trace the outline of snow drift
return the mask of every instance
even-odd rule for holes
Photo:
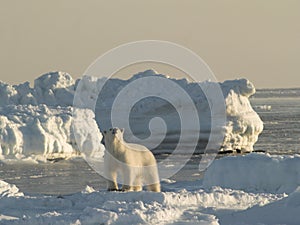
[[[300,223],[300,218],[299,214],[300,208],[300,186],[296,190],[287,197],[269,204],[262,206],[255,206],[244,211],[237,212],[231,215],[227,214],[221,220],[222,224],[239,225],[243,220],[243,224],[251,225],[254,224],[261,224],[268,225],[279,224],[283,224],[296,225]]]
[[[280,193],[292,193],[300,184],[300,155],[284,155],[284,156],[264,154],[254,153],[243,156],[235,156],[225,157],[214,161],[206,172],[203,183],[204,187],[220,186],[226,188],[238,189],[255,192]]]
[[[207,190],[200,188],[195,188],[199,183],[191,183],[189,187],[184,183],[176,182],[172,184],[163,183],[164,186],[168,185],[169,191],[160,193],[146,192],[132,192],[124,193],[116,192],[96,191],[92,188],[88,187],[80,193],[64,196],[59,196],[29,195],[18,191],[17,187],[0,180],[0,224],[7,224],[118,224],[129,225],[140,224],[202,224],[211,225],[226,224],[230,225],[239,224],[266,224],[270,225],[277,224],[299,224],[300,220],[299,214],[300,206],[299,202],[300,198],[300,190],[299,188],[289,195],[281,194],[261,193],[254,193],[217,187]]]
[[[197,224],[226,225],[245,224],[249,225],[258,224],[270,225],[281,224],[298,225],[300,221],[299,211],[300,207],[300,187],[299,172],[300,156],[274,156],[252,153],[242,157],[226,157],[214,161],[203,178],[196,181],[178,181],[166,179],[161,182],[163,192],[158,193],[150,192],[109,192],[95,189],[89,186],[80,192],[66,195],[59,195],[27,194],[22,192],[14,185],[0,180],[0,224],[124,224]]]
[[[169,80],[166,76],[156,73],[152,69],[133,76],[129,80],[109,79],[105,85],[98,100],[98,93],[101,86],[108,79],[102,78],[82,77],[83,88],[78,90],[82,100],[96,105],[96,115],[89,109],[81,109],[82,113],[80,121],[85,121],[95,131],[93,135],[86,132],[83,125],[72,131],[72,115],[74,94],[80,80],[74,81],[69,74],[61,72],[53,72],[43,75],[35,80],[33,89],[28,82],[18,85],[9,85],[0,81],[0,152],[2,156],[15,156],[20,157],[34,154],[67,156],[77,154],[79,149],[84,149],[84,153],[100,156],[103,152],[103,147],[100,143],[102,137],[98,127],[104,129],[112,125],[107,112],[111,109],[115,98],[119,91],[131,82],[145,76],[159,76]],[[247,79],[240,79],[220,83],[226,105],[226,111],[227,121],[222,130],[224,137],[221,150],[233,150],[252,151],[255,143],[263,128],[263,124],[259,117],[252,108],[248,99],[255,91],[254,87]],[[174,122],[172,115],[177,113],[169,112],[165,102],[150,98],[136,105],[132,111],[133,115],[132,126],[136,122],[136,135],[147,136],[149,119],[146,114],[158,111],[164,115],[164,119],[170,124],[170,134],[180,134],[180,124]],[[210,123],[211,119],[208,101],[203,92],[196,83],[190,82],[185,79],[171,79],[184,89],[191,96],[201,116],[201,133],[199,138],[207,141],[211,130]],[[201,87],[212,87],[217,84],[211,82],[203,82]],[[135,112],[140,120],[134,120]],[[146,127],[138,125],[147,123]],[[146,121],[140,121],[145,116]],[[75,136],[80,143],[75,142]],[[144,134],[138,133],[147,130]]]

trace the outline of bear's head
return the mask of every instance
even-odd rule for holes
[[[103,136],[103,139],[104,143],[103,143],[105,146],[109,144],[111,144],[117,140],[119,141],[123,141],[124,128],[121,129],[117,128],[110,128],[110,129],[106,131],[106,130],[102,132]]]

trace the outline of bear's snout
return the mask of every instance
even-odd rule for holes
[[[112,134],[116,134],[117,132],[117,128],[113,128],[112,130]]]

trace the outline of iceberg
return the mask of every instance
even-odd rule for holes
[[[49,157],[67,157],[79,155],[83,152],[89,156],[102,157],[105,148],[101,143],[102,136],[100,131],[113,125],[110,120],[110,112],[116,97],[121,90],[133,81],[137,80],[142,77],[156,76],[173,81],[185,91],[192,99],[199,114],[201,126],[201,134],[194,134],[193,130],[189,131],[192,135],[199,135],[199,140],[205,145],[212,131],[211,124],[211,114],[209,100],[201,88],[211,89],[217,85],[221,88],[226,106],[226,115],[227,119],[221,131],[224,138],[221,145],[220,151],[227,150],[253,151],[253,146],[263,129],[263,123],[249,102],[249,97],[255,93],[255,89],[252,83],[246,79],[229,80],[222,83],[217,83],[206,81],[199,86],[197,82],[191,82],[186,79],[173,79],[152,70],[148,70],[137,74],[126,80],[89,77],[85,76],[80,79],[75,80],[68,74],[64,72],[51,72],[43,75],[36,79],[32,88],[28,82],[17,85],[10,85],[0,81],[0,157],[5,158],[13,157],[20,158],[33,155],[43,155]],[[131,111],[130,124],[138,137],[143,138],[149,134],[149,126],[153,125],[151,119],[147,115],[154,113],[158,113],[167,125],[170,136],[163,140],[168,144],[180,137],[180,123],[176,122],[178,115],[167,102],[153,98],[148,98],[134,105]],[[95,107],[83,107],[79,105],[73,106],[74,95],[79,95],[79,99],[84,103],[88,102]],[[77,113],[81,119],[75,121],[76,126],[72,128],[74,117]],[[129,95],[127,99],[122,105],[131,104]],[[135,95],[143,90],[137,89],[130,94]],[[116,106],[120,114],[125,110],[119,106]],[[183,105],[183,112],[188,112],[189,108]],[[157,152],[170,146],[163,145]],[[161,126],[153,127],[158,131],[162,130]],[[87,132],[88,128],[95,132]],[[162,120],[156,120],[157,124]],[[200,146],[202,150],[206,147]],[[79,81],[81,85],[78,89]],[[130,136],[126,138],[130,141]],[[190,143],[187,138],[186,143]]]
[[[21,192],[19,190],[17,186],[13,184],[10,184],[4,181],[0,180],[0,201],[1,199],[1,198],[8,197],[18,197],[23,196],[25,195]]]
[[[34,81],[34,87],[32,88],[30,87],[29,82],[17,85],[11,85],[0,81],[0,107],[11,105],[33,105],[44,104],[48,106],[72,106],[73,102],[73,97],[75,90],[75,83],[71,76],[67,73],[63,72],[51,72],[41,76]]]
[[[255,94],[255,87],[251,82],[246,79],[240,79],[236,80],[226,81],[221,84],[225,100],[226,106],[226,112],[227,120],[225,136],[224,144],[224,148],[228,150],[241,150],[242,152],[253,151],[253,147],[257,140],[259,135],[263,130],[263,123],[259,116],[253,109],[249,101],[249,97]]]
[[[40,105],[10,105],[5,107],[1,107],[0,124],[0,141],[1,139],[0,152],[3,158],[16,158],[21,159],[25,157],[42,155],[49,159],[56,158],[65,158],[80,155],[80,149],[83,149],[85,153],[89,152],[90,155],[94,155],[97,152],[104,152],[104,148],[100,143],[102,139],[102,136],[94,119],[94,113],[90,110],[79,110],[76,115],[80,115],[81,119],[87,124],[96,131],[93,136],[89,136],[79,129],[72,129],[73,113],[72,107],[53,107],[42,104]],[[84,140],[75,142],[75,134],[78,140]]]

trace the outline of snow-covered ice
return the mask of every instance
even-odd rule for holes
[[[91,187],[87,186],[82,192],[63,196],[36,195],[21,193],[16,186],[0,181],[0,224],[120,224],[124,225],[143,224],[226,224],[230,225],[239,224],[246,224],[250,225],[259,224],[264,225],[284,224],[295,225],[300,223],[299,209],[300,211],[300,195],[299,170],[295,171],[300,163],[300,156],[281,157],[253,153],[244,157],[228,157],[213,161],[212,168],[223,166],[226,170],[218,170],[208,171],[205,175],[204,180],[190,181],[180,181],[168,180],[162,181],[163,192],[159,193],[147,192],[109,192],[102,190],[95,190]],[[276,183],[286,187],[287,193],[276,192],[270,185],[268,189],[263,186],[257,189],[244,188],[245,177],[249,177],[257,185],[264,185],[259,180],[268,180],[270,175],[268,172],[264,173],[255,170],[266,162],[266,166],[261,169],[278,172],[278,168],[285,168],[288,160],[293,160],[290,171],[295,173],[284,173],[285,179],[280,174],[277,179],[275,174]],[[213,184],[215,179],[214,175],[218,177],[224,176],[231,171],[241,171],[236,177],[235,181],[230,180],[233,184],[231,189],[222,186],[210,186],[206,184],[211,179]],[[254,170],[245,176],[245,170],[249,169],[251,163]],[[298,175],[298,182],[287,183],[297,177]]]
[[[64,196],[23,194],[15,185],[0,180],[0,224],[143,224],[227,224],[243,222],[250,225],[254,221],[271,224],[271,210],[285,209],[289,218],[280,217],[281,221],[292,221],[290,218],[296,217],[297,201],[299,181],[297,164],[299,157],[276,158],[266,155],[250,155],[246,157],[219,159],[210,167],[203,180],[189,182],[166,180],[162,182],[163,193],[142,192],[136,193],[125,193],[100,191],[88,186],[82,192]],[[104,121],[102,112],[111,108],[117,93],[129,83],[144,76],[157,76],[174,81],[190,95],[202,117],[201,123],[204,139],[209,137],[204,135],[210,128],[210,112],[208,102],[203,92],[196,83],[190,82],[185,79],[172,79],[150,70],[135,75],[127,80],[109,79],[98,103],[98,91],[106,78],[82,77],[79,93],[83,103],[96,104],[96,117],[92,110],[87,108],[73,108],[73,101],[76,89],[80,80],[74,81],[69,74],[61,72],[51,72],[36,79],[32,88],[28,82],[18,85],[0,84],[0,146],[1,160],[6,161],[12,159],[34,159],[31,161],[44,160],[43,156],[47,158],[67,158],[80,155],[98,159],[103,157],[104,148],[101,144],[102,136],[98,126],[105,128],[109,122]],[[263,123],[253,109],[248,99],[256,92],[254,87],[246,78],[220,83],[226,106],[227,121],[222,130],[225,138],[222,144],[223,150],[233,150],[252,151],[258,136],[263,128]],[[165,108],[165,103],[151,98],[136,106],[135,111],[143,114],[167,108]],[[260,182],[270,176],[272,170],[279,174],[276,180],[270,180],[265,185]],[[269,218],[261,218],[254,220],[252,214],[260,215],[260,209],[270,214]],[[202,83],[200,87],[210,89],[217,84],[207,81]],[[248,186],[245,172],[253,177],[252,184]],[[224,170],[230,182],[224,181]],[[171,126],[173,132],[178,132],[178,127]],[[137,89],[131,94],[135,95],[142,90]],[[291,168],[286,167],[288,163],[294,166]],[[258,169],[262,167],[264,174]],[[299,218],[292,220],[299,222]],[[88,132],[90,128],[93,132]]]
[[[300,223],[300,218],[299,214],[300,210],[300,186],[296,190],[287,197],[269,204],[262,206],[257,205],[247,210],[235,213],[231,215],[227,215],[223,216],[222,221],[225,224],[237,225],[240,224],[269,224],[267,225],[282,224],[295,225]],[[242,223],[240,221],[248,221]]]
[[[203,92],[195,82],[190,82],[185,79],[171,79],[152,70],[148,70],[137,74],[127,80],[99,78],[85,76],[80,80],[73,80],[69,74],[62,72],[53,72],[45,74],[35,80],[33,88],[27,83],[16,85],[9,85],[0,81],[0,153],[2,158],[9,158],[14,157],[18,159],[34,155],[43,155],[49,157],[67,157],[78,154],[78,149],[98,157],[103,155],[103,147],[98,141],[102,138],[98,126],[102,129],[108,127],[110,123],[102,112],[110,110],[118,92],[131,82],[145,76],[157,76],[174,81],[186,91],[192,98],[201,116],[201,131],[200,138],[208,140],[210,129],[210,112],[208,102]],[[227,122],[222,129],[224,137],[221,150],[233,150],[252,151],[255,143],[263,128],[263,122],[252,108],[248,99],[255,91],[254,87],[246,78],[219,83],[223,92],[226,109]],[[72,132],[72,122],[73,102],[75,91],[80,81],[81,86],[76,92],[84,103],[89,102],[89,105],[96,104],[96,116],[88,109],[82,109],[80,121],[85,121],[94,132],[90,133],[86,132],[85,125],[77,126]],[[151,98],[134,108],[143,115],[146,113],[163,110],[165,103]],[[210,89],[218,84],[207,81],[200,84],[202,88]],[[169,123],[170,132],[180,134],[180,126],[173,126],[174,123]],[[100,97],[97,102],[99,88],[107,81]],[[166,112],[169,120],[174,120],[172,113]],[[141,128],[145,130],[145,125],[137,128]],[[74,137],[79,140],[75,143]],[[93,122],[96,117],[97,123]],[[137,94],[140,90],[133,93]]]
[[[75,92],[75,82],[70,75],[64,72],[51,72],[41,76],[34,81],[34,86],[35,87],[31,88],[29,82],[17,85],[11,85],[0,81],[0,107],[11,105],[33,105],[44,104],[50,106],[71,106],[73,103],[73,96]]]
[[[23,193],[19,192],[19,190],[15,185],[7,183],[1,180],[0,181],[0,196],[3,197],[7,196],[8,197],[12,197],[23,196]]]
[[[220,186],[225,188],[240,189],[247,191],[258,192],[281,193],[289,193],[295,190],[300,184],[300,155],[280,155],[282,156],[257,153],[253,153],[243,156],[229,156],[215,161],[207,170],[205,176],[203,183],[205,187]]]
[[[94,119],[94,113],[87,109],[83,110],[78,109],[74,114],[71,107],[52,107],[42,104],[40,105],[10,105],[2,107],[0,113],[0,137],[1,143],[0,148],[1,158],[6,159],[15,158],[20,159],[30,156],[37,156],[42,155],[51,158],[56,157],[61,157],[65,158],[78,155],[79,153],[79,149],[86,153],[93,154],[96,152],[104,152],[104,147],[100,144],[102,136]],[[77,124],[76,129],[72,129],[72,118],[77,115],[80,116],[80,119],[85,122],[80,126],[88,126],[95,131],[93,137],[84,133],[84,128],[82,131]],[[75,134],[77,139],[75,140]]]
[[[300,155],[273,155],[256,153],[246,155],[232,156],[215,159],[202,178],[195,180],[195,173],[189,175],[194,177],[188,181],[165,179],[161,182],[162,193],[143,192],[109,192],[88,186],[80,192],[66,195],[32,194],[21,192],[17,186],[8,180],[0,180],[0,224],[120,224],[124,225],[145,224],[185,224],[266,225],[283,224],[296,225],[300,224]],[[1,161],[18,160],[37,163],[45,158],[67,158],[79,155],[96,159],[103,158],[104,147],[101,143],[102,136],[98,126],[102,129],[110,125],[102,113],[110,110],[118,92],[131,82],[145,76],[157,76],[174,81],[189,93],[202,117],[202,123],[205,139],[205,131],[209,130],[210,122],[208,102],[198,85],[185,79],[172,79],[149,70],[135,75],[127,80],[87,77],[83,76],[79,92],[83,105],[96,105],[96,116],[91,108],[73,108],[73,99],[80,80],[73,80],[71,76],[62,72],[51,72],[36,79],[32,88],[28,82],[18,85],[11,85],[0,82],[0,157]],[[252,151],[256,141],[263,128],[263,123],[249,102],[249,97],[256,92],[252,83],[244,78],[220,83],[226,106],[227,121],[222,130],[224,133],[223,150],[233,150]],[[133,113],[147,113],[166,109],[164,102],[149,98],[135,107]],[[202,88],[215,87],[216,83],[207,81],[200,84]],[[104,81],[108,81],[98,102],[98,92]],[[32,178],[43,178],[43,174],[30,176]],[[171,126],[173,132],[177,132],[178,126]],[[259,110],[270,110],[263,105]],[[172,113],[167,112],[173,121]],[[90,128],[94,132],[88,132]]]
[[[180,222],[187,224],[219,224],[219,218],[215,215],[221,212],[227,210],[232,213],[242,211],[255,206],[263,206],[280,200],[285,197],[284,195],[266,194],[262,195],[227,189],[218,188],[218,187],[208,190],[201,189],[189,191],[183,188],[177,192],[170,191],[161,193],[143,192],[135,192],[125,193],[98,191],[86,192],[65,196],[35,196],[19,193],[19,197],[1,197],[0,202],[0,209],[2,216],[0,223],[11,224],[118,224],[127,225],[140,224],[181,224]]]
[[[271,111],[272,110],[272,106],[268,105],[259,105],[253,108],[255,108],[255,109],[267,111]]]

